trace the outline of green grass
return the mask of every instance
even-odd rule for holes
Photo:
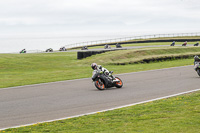
[[[187,94],[179,96],[147,103],[128,107],[111,111],[103,112],[91,115],[85,116],[47,123],[40,123],[30,126],[26,127],[22,127],[15,129],[8,129],[1,132],[10,132],[21,133],[25,132],[38,133],[48,132],[53,133],[57,132],[62,133],[92,133],[97,132],[104,133],[102,132],[109,133],[120,133],[124,132],[131,133],[139,132],[148,133],[198,133],[200,130],[200,120],[199,122],[200,116],[200,91],[195,93]]]
[[[147,64],[128,64],[130,63],[144,59],[149,58],[153,58],[163,56],[168,56],[180,54],[193,54],[195,53],[199,55],[200,47],[186,47],[182,48],[172,47],[168,48],[154,48],[131,50],[125,50],[109,52],[97,55],[92,56],[82,60],[77,60],[77,52],[66,52],[52,53],[30,54],[0,54],[0,88],[26,85],[58,81],[84,78],[91,77],[92,69],[91,71],[90,64],[93,62],[95,62],[102,65],[110,70],[114,70],[115,74],[118,73],[126,73],[131,72],[148,70],[165,68],[169,67],[187,65],[191,65],[193,61],[191,59],[176,61],[164,62],[160,62]],[[117,63],[125,63],[130,65],[121,66],[114,65]]]
[[[95,61],[100,64],[110,64],[112,65],[122,63],[129,64],[133,64],[133,63],[142,61],[144,59],[148,59],[162,57],[172,56],[189,55],[200,54],[200,47],[163,47],[159,48],[149,48],[139,49],[123,50],[119,51],[107,52],[100,55],[102,56],[96,55],[84,59],[85,62],[95,62]]]
[[[0,87],[6,87],[22,85],[40,83],[50,82],[54,81],[67,80],[72,79],[83,78],[85,77],[84,75],[88,72],[84,69],[87,68],[89,72],[89,66],[82,66],[82,68],[81,69],[81,64],[77,63],[76,54],[75,52],[71,52],[67,53],[61,52],[62,53],[57,53],[29,54],[1,54],[0,57],[0,83],[1,81]]]
[[[49,82],[82,78],[91,77],[92,70],[89,65],[93,62],[97,62],[110,70],[114,70],[115,73],[124,73],[157,69],[165,68],[188,65],[193,65],[193,58],[187,59],[176,60],[161,62],[157,62],[141,64],[130,64],[136,61],[149,58],[154,58],[164,56],[199,54],[200,48],[198,47],[165,47],[163,48],[149,48],[129,50],[124,50],[104,53],[104,54],[95,55],[82,60],[77,60],[77,52],[71,52],[48,53],[34,54],[0,54],[0,88],[24,85]],[[31,126],[5,130],[0,132],[17,132],[21,133],[26,132],[38,133],[49,132],[74,133],[83,132],[87,133],[100,132],[118,133],[125,132],[140,132],[153,133],[168,132],[173,133],[182,132],[193,133],[199,132],[200,128],[200,92],[190,94],[161,100],[148,103],[110,111],[87,116],[48,123],[35,124]],[[114,64],[124,62],[127,65],[116,65]]]

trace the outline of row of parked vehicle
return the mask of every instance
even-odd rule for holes
[[[187,41],[185,41],[182,45],[182,46],[186,46],[187,45]],[[175,46],[175,42],[174,40],[170,46]],[[199,44],[199,42],[198,42],[194,44],[194,46],[198,46]]]

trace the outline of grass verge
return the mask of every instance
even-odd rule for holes
[[[95,55],[91,57],[88,57],[83,61],[87,63],[93,61],[91,62],[96,62],[100,64],[112,65],[119,64],[132,64],[136,63],[141,62],[145,59],[149,59],[169,57],[175,57],[180,56],[187,55],[190,57],[192,57],[194,55],[199,55],[200,53],[200,47],[164,47],[160,48],[151,48],[135,49],[125,50],[109,52],[104,53],[100,55]]]
[[[179,66],[187,65],[191,65],[193,61],[192,59],[180,60],[176,61],[164,62],[158,62],[147,64],[131,64],[132,62],[139,61],[145,59],[158,57],[163,56],[168,56],[180,54],[189,54],[194,53],[199,54],[200,47],[189,47],[181,48],[171,47],[169,48],[151,48],[147,49],[127,50],[109,52],[98,55],[93,56],[82,60],[77,60],[77,52],[69,52],[51,53],[29,54],[0,54],[0,88],[26,85],[58,81],[85,78],[91,77],[92,69],[91,71],[90,64],[93,62],[95,62],[102,65],[110,70],[114,70],[115,74],[120,73],[124,73],[140,71],[156,69]],[[118,63],[123,63],[127,65],[114,65]]]
[[[40,123],[30,126],[26,127],[22,127],[14,129],[8,129],[1,132],[11,132],[20,133],[27,132],[38,133],[49,132],[56,133],[54,132],[65,133],[87,133],[102,132],[117,133],[128,132],[135,133],[133,132],[154,133],[175,133],[179,132],[188,133],[196,133],[200,131],[200,120],[199,122],[200,116],[200,92],[194,92],[196,93],[187,94],[170,98],[165,99],[151,102],[147,103],[110,111],[99,113],[92,115],[75,118],[47,123]]]

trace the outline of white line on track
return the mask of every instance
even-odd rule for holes
[[[84,116],[98,113],[109,111],[122,108],[127,107],[133,106],[136,105],[150,102],[154,101],[168,98],[177,96],[185,94],[194,92],[199,91],[200,91],[200,89],[196,89],[194,90],[188,91],[175,94],[162,97],[149,100],[135,103],[122,106],[117,107],[104,110],[94,112],[82,114],[68,117],[61,118],[52,120],[37,122],[38,123],[33,123],[29,124],[16,126],[4,128],[0,129],[0,131],[3,130],[9,129],[12,128],[16,128],[30,126],[35,124],[42,123],[57,121],[62,120],[73,118]]]

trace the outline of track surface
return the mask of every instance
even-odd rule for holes
[[[86,79],[67,81],[44,84],[28,86],[0,89],[0,129],[10,127],[33,123],[66,117],[76,115],[98,111],[143,101],[157,98],[191,90],[200,88],[199,78],[192,66],[188,66],[184,67],[180,67],[176,68],[164,69],[152,71],[140,72],[118,75],[122,79],[124,83],[124,87],[119,89],[113,88],[104,91],[100,91],[95,88],[91,80],[92,79]]]
[[[105,50],[103,51],[108,50],[108,51],[111,50],[118,50],[133,49],[146,48],[161,47],[169,47],[167,46],[172,47],[174,46],[166,45],[150,45],[148,46],[130,46],[128,47],[124,46],[126,47],[123,46],[122,48],[118,48],[112,47],[111,49],[97,48],[92,48],[92,50],[89,46],[88,49],[89,50],[79,50],[82,48],[73,50],[62,51],[58,51],[56,50],[53,52],[71,52],[86,51],[96,51]],[[48,52],[43,52],[45,51],[41,52],[43,51],[39,52],[33,52],[27,51],[27,53],[25,54],[32,53],[50,53]],[[187,44],[187,46],[183,46],[185,47],[193,47],[193,44]],[[174,45],[176,46],[184,47],[181,45],[179,43],[178,45]],[[12,53],[15,54],[17,53]]]

